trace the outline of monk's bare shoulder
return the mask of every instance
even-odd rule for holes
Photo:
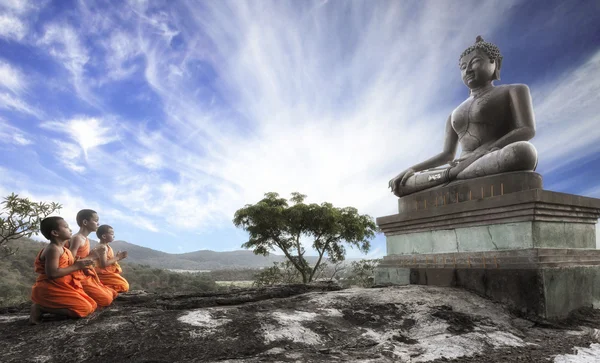
[[[85,243],[86,237],[80,234],[76,234],[72,236],[70,240],[70,248],[73,248],[73,246],[79,247]]]
[[[44,250],[40,256],[41,259],[44,260],[49,258],[53,258],[61,256],[64,251],[64,248],[51,243]]]
[[[107,247],[102,244],[99,243],[96,247],[92,250],[99,254],[105,254],[107,251]]]

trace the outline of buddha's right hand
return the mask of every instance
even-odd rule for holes
[[[389,186],[392,190],[392,192],[394,192],[401,186],[405,186],[406,182],[410,176],[414,175],[415,171],[411,168],[405,170],[389,181]]]

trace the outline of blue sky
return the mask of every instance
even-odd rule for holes
[[[115,226],[117,238],[174,254],[202,249],[235,250],[247,239],[231,222],[236,209],[259,200],[265,192],[274,191],[286,196],[295,191],[308,195],[308,202],[328,201],[337,206],[353,206],[375,217],[395,213],[396,200],[386,187],[389,179],[405,168],[440,151],[446,116],[469,94],[459,77],[458,55],[480,35],[499,46],[504,57],[501,83],[527,83],[532,90],[538,130],[533,142],[539,152],[539,167],[546,189],[600,198],[600,101],[600,7],[597,1],[198,1],[0,1],[0,195],[16,192],[36,199],[63,203],[62,215],[73,225],[76,212],[84,207],[98,210],[101,221]],[[385,251],[384,237],[375,238],[370,256],[381,256]],[[360,257],[358,252],[349,250],[349,257]]]

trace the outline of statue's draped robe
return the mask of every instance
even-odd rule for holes
[[[113,265],[107,266],[104,268],[96,267],[95,270],[100,280],[106,286],[120,293],[123,292],[127,292],[129,289],[129,285],[126,279],[121,276],[122,270],[117,261]],[[114,254],[113,250],[110,246],[106,245],[107,251],[107,260],[114,258]]]
[[[71,273],[65,276],[53,279],[49,279],[45,271],[45,261],[40,259],[43,250],[38,253],[34,263],[34,271],[39,274],[35,283],[32,288],[31,298],[33,302],[47,308],[58,309],[67,309],[73,312],[80,317],[84,317],[92,313],[97,308],[97,303],[89,296],[85,292],[82,285],[82,281],[86,279],[86,275],[80,270]],[[66,268],[74,263],[74,258],[70,250],[64,247],[64,252],[59,258],[58,268]]]
[[[82,282],[83,288],[87,295],[88,295],[94,299],[98,305],[104,307],[109,306],[117,295],[116,291],[104,285],[99,278],[94,269],[86,269],[84,273],[86,277]],[[85,243],[77,249],[76,257],[83,258],[89,257],[90,249],[89,239],[86,238]],[[64,247],[69,248],[69,243],[68,241]]]

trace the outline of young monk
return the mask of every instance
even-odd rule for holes
[[[48,217],[41,221],[40,229],[44,237],[50,241],[49,245],[39,252],[34,263],[35,272],[39,274],[35,283],[32,288],[31,298],[33,302],[29,320],[31,324],[37,324],[41,322],[42,313],[49,313],[68,316],[74,318],[84,317],[92,313],[97,307],[96,302],[84,292],[81,282],[85,277],[81,269],[91,268],[93,262],[89,260],[76,260],[68,249],[63,247],[71,236],[71,231],[66,221],[60,217]]]
[[[118,262],[119,261],[127,257],[127,251],[120,251],[115,254],[112,248],[109,244],[114,241],[114,229],[108,225],[102,225],[97,229],[96,234],[99,239],[99,243],[94,249],[90,255],[94,254],[97,258],[95,270],[100,280],[106,286],[120,293],[129,291],[129,283],[121,276],[122,270]]]
[[[90,252],[90,243],[87,237],[91,232],[95,232],[98,228],[99,222],[99,217],[97,213],[90,209],[84,209],[79,211],[76,217],[76,221],[80,228],[78,232],[72,236],[70,240],[65,246],[70,249],[74,256],[87,260],[94,260],[92,256],[89,256]],[[82,281],[83,288],[87,295],[93,298],[100,307],[104,307],[109,306],[117,295],[117,292],[106,286],[99,279],[94,269],[88,269],[85,273],[87,278]]]

